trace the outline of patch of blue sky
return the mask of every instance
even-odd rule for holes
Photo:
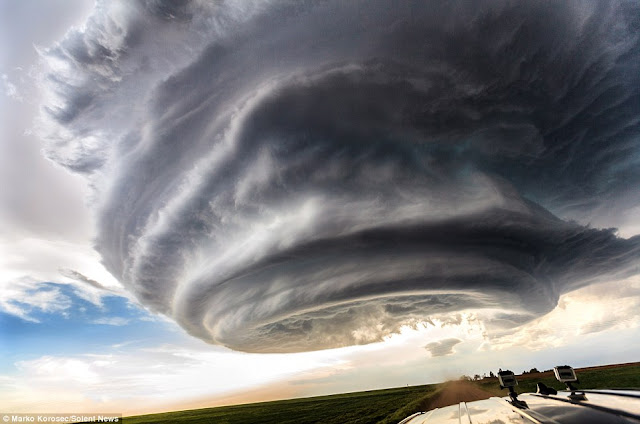
[[[126,348],[137,348],[165,343],[177,342],[185,337],[181,332],[176,332],[173,324],[158,318],[131,302],[126,298],[115,295],[108,295],[102,298],[102,305],[97,305],[79,296],[71,286],[61,284],[45,283],[38,290],[58,289],[71,302],[69,308],[48,312],[32,307],[28,316],[38,322],[31,321],[0,311],[0,355],[4,360],[0,362],[0,375],[14,370],[14,362],[33,359],[46,355],[71,355],[93,353],[107,353]],[[22,306],[19,301],[14,304]]]

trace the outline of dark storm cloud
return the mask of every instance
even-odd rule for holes
[[[640,65],[638,4],[631,2],[555,2],[518,4],[494,2],[409,2],[392,6],[387,2],[262,3],[152,2],[101,5],[85,30],[74,32],[47,53],[51,68],[47,83],[56,96],[49,107],[49,156],[92,180],[99,227],[97,246],[108,269],[149,306],[176,319],[188,332],[204,340],[244,351],[300,351],[372,342],[435,315],[470,309],[497,310],[490,324],[504,328],[514,327],[552,310],[561,294],[600,280],[622,278],[638,270],[640,238],[620,239],[613,230],[592,228],[567,219],[593,219],[604,207],[637,208]]]
[[[444,356],[449,355],[453,353],[453,347],[458,344],[462,342],[462,340],[455,338],[449,338],[434,342],[428,343],[425,347],[430,353],[432,357]]]

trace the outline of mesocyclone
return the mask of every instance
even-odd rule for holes
[[[187,332],[208,342],[250,352],[293,352],[369,343],[434,316],[468,310],[488,310],[487,327],[512,328],[552,310],[561,294],[595,282],[622,278],[638,271],[640,237],[620,238],[612,228],[598,229],[583,224],[616,219],[609,211],[612,205],[623,214],[639,206],[640,7],[634,2],[554,2],[519,4],[508,2],[339,2],[147,2],[98,2],[90,20],[43,53],[47,69],[43,83],[48,93],[41,124],[49,158],[90,180],[98,233],[95,245],[108,269],[146,305],[176,320]]]

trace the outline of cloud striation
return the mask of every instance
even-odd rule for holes
[[[633,1],[479,2],[274,2],[98,2],[92,18],[42,54],[48,68],[42,82],[48,93],[41,122],[48,157],[91,181],[98,228],[96,246],[107,268],[147,306],[176,320],[187,332],[206,341],[249,352],[294,352],[370,343],[433,316],[473,309],[486,311],[489,328],[511,329],[553,309],[560,295],[595,282],[623,278],[639,270],[640,237],[620,238],[613,228],[599,229],[587,225],[609,215],[612,207],[623,212],[640,206],[640,6]]]

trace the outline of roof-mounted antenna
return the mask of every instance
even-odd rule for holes
[[[573,368],[567,365],[554,367],[554,373],[557,380],[563,383],[568,387],[566,388],[572,392],[568,397],[572,400],[579,401],[588,400],[583,392],[578,393],[577,390],[578,390],[572,383],[579,384],[579,381]]]
[[[499,370],[497,374],[501,389],[507,388],[509,391],[509,395],[511,399],[511,403],[512,405],[522,409],[527,409],[528,407],[525,401],[522,401],[517,398],[517,394],[513,388],[518,385],[518,383],[514,373],[512,371],[508,370],[503,371]]]

